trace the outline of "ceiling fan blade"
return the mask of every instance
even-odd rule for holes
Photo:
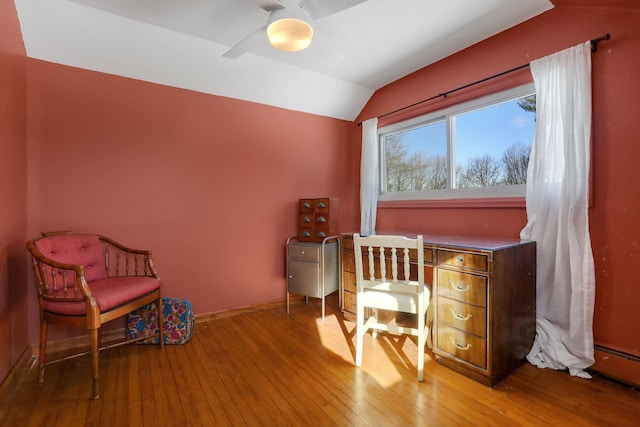
[[[250,34],[230,49],[227,52],[223,54],[223,57],[234,59],[240,56],[249,51],[258,43],[260,39],[266,37],[266,29],[267,28],[263,27]]]
[[[277,0],[249,0],[264,10],[268,12],[271,12],[275,10],[282,9],[286,7]]]
[[[310,14],[312,18],[317,19],[334,14],[364,2],[368,0],[302,0],[299,5]]]

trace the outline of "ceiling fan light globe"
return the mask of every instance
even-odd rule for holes
[[[274,47],[282,51],[293,52],[302,50],[306,48],[310,45],[313,35],[313,29],[309,23],[299,19],[293,18],[284,18],[272,22],[267,28],[267,34],[270,44]]]

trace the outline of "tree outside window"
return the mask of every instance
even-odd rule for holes
[[[415,123],[409,128],[387,133],[381,133],[381,146],[383,150],[382,194],[419,192],[426,195],[435,190],[478,189],[492,187],[526,185],[528,161],[535,128],[535,93],[513,99],[501,100],[473,109],[467,108],[459,112],[451,111],[438,118],[436,113],[429,116],[437,118],[429,121]],[[453,170],[449,173],[451,163]]]

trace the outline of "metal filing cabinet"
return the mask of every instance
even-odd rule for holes
[[[289,313],[289,297],[291,293],[322,299],[322,319],[324,319],[325,311],[325,297],[339,289],[339,278],[338,262],[339,254],[339,241],[338,236],[329,236],[323,239],[321,243],[299,241],[297,236],[287,239],[287,313]]]

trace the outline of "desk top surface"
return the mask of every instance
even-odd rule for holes
[[[442,246],[461,247],[485,250],[497,250],[524,244],[534,244],[535,242],[521,240],[516,238],[494,237],[480,237],[438,234],[431,234],[421,233],[423,237],[423,241],[425,245]],[[375,234],[382,235],[402,235],[410,238],[414,238],[419,234],[414,232],[400,231],[379,231]],[[345,233],[342,235],[351,237],[355,233]]]

